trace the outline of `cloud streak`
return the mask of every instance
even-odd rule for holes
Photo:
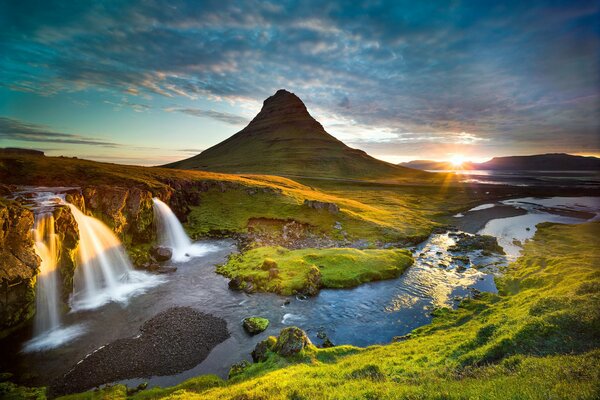
[[[191,116],[203,118],[209,118],[217,120],[228,124],[237,125],[246,124],[250,121],[248,119],[234,114],[224,112],[220,112],[212,110],[207,110],[195,108],[166,108],[165,111],[170,112],[178,112],[186,114]]]
[[[24,122],[16,119],[4,117],[0,117],[0,139],[27,142],[48,143],[71,144],[98,146],[113,148],[122,146],[117,143],[88,137],[81,135],[58,132],[49,129],[43,126]]]

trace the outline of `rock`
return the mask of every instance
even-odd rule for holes
[[[234,290],[242,290],[242,288],[244,283],[240,277],[235,277],[229,281],[228,285],[229,289]]]
[[[232,365],[229,371],[228,375],[229,379],[242,373],[249,367],[251,366],[251,363],[245,360],[243,360],[239,362]]]
[[[251,354],[254,362],[263,362],[267,360],[269,351],[273,351],[277,341],[277,338],[270,336],[270,337],[257,343],[257,344]]]
[[[274,348],[275,352],[281,356],[286,357],[292,356],[297,354],[304,350],[305,347],[312,344],[310,340],[307,336],[304,331],[297,327],[288,327],[281,330],[281,331]]]
[[[394,336],[392,339],[392,341],[393,343],[405,341],[410,339],[411,337],[410,333],[405,335],[399,336]]]
[[[276,269],[278,266],[276,261],[270,258],[266,258],[263,262],[261,268],[262,270],[267,271],[271,270],[272,269]]]
[[[327,337],[323,342],[321,345],[322,348],[328,348],[335,347],[335,344]]]
[[[243,291],[249,294],[255,293],[256,291],[254,284],[255,283],[250,282],[246,282],[245,286],[243,287]]]
[[[35,305],[35,276],[38,272],[41,260],[34,251],[32,230],[34,223],[33,212],[15,202],[0,201],[0,287],[2,287],[2,301],[0,309],[0,332],[18,325],[33,316]]]
[[[288,305],[292,302],[288,299],[286,299],[283,304],[286,305]]]
[[[161,262],[170,260],[172,256],[172,250],[169,248],[161,246],[155,246],[151,248],[150,253],[151,255],[156,261]]]
[[[279,270],[276,268],[271,268],[269,271],[269,279],[274,279],[278,277],[279,275]]]
[[[303,294],[310,296],[316,296],[319,292],[322,285],[321,274],[319,268],[313,265],[309,270],[307,276],[306,284],[302,290]]]
[[[159,274],[168,274],[173,273],[177,271],[177,267],[171,266],[160,266],[155,272]]]
[[[305,199],[303,204],[308,207],[314,209],[321,210],[325,210],[332,214],[336,214],[339,213],[339,207],[337,204],[328,202],[323,202],[315,200],[311,200]]]
[[[248,317],[243,320],[243,327],[249,334],[254,335],[262,332],[268,328],[269,324],[269,320],[265,318],[259,317]]]
[[[503,249],[498,243],[495,237],[488,235],[470,235],[463,233],[458,233],[451,235],[457,238],[455,245],[449,247],[447,251],[454,252],[468,252],[476,250],[481,250],[499,254],[505,254]]]

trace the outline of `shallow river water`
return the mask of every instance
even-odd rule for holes
[[[17,372],[24,382],[35,384],[45,384],[64,373],[89,353],[119,338],[135,336],[143,323],[160,312],[176,305],[185,305],[222,318],[227,322],[231,337],[216,347],[203,362],[188,371],[172,376],[148,377],[125,381],[132,385],[146,381],[152,386],[172,385],[199,374],[211,373],[226,377],[231,364],[242,359],[250,359],[250,354],[256,343],[269,335],[276,335],[283,327],[293,325],[302,327],[317,346],[323,341],[316,335],[321,331],[325,332],[333,343],[363,346],[388,343],[396,336],[403,335],[431,321],[431,311],[437,306],[455,306],[462,298],[472,295],[476,290],[495,292],[494,276],[497,266],[507,263],[505,257],[483,257],[480,252],[469,253],[470,264],[466,265],[454,259],[445,249],[454,243],[453,235],[445,233],[432,235],[427,241],[412,249],[416,261],[400,278],[366,284],[347,290],[322,290],[317,297],[306,299],[280,296],[272,294],[248,294],[228,290],[227,279],[215,273],[215,265],[225,262],[228,255],[236,250],[235,244],[228,240],[202,242],[213,250],[205,255],[182,263],[176,263],[177,271],[163,276],[164,282],[132,298],[126,303],[110,303],[94,310],[71,312],[64,317],[64,326],[77,326],[83,330],[82,334],[72,341],[56,349],[35,353],[23,353],[19,351],[31,335],[30,329],[25,329],[0,342],[3,354],[1,369]],[[254,315],[266,317],[272,322],[266,331],[256,336],[247,335],[241,325],[243,318]],[[489,221],[483,231],[498,236],[502,245],[512,242],[511,234],[498,227],[507,222],[499,219]],[[598,198],[572,198],[568,202],[572,208],[584,208],[592,213],[592,220],[598,216]],[[531,206],[535,201],[520,199],[505,202],[505,205],[532,207],[526,214],[543,214],[543,205]],[[523,235],[532,235],[530,225],[533,221],[527,218],[509,223],[510,228]],[[582,222],[588,218],[575,218],[566,222]],[[535,223],[542,222],[543,218],[536,217]],[[463,218],[469,218],[468,211]]]

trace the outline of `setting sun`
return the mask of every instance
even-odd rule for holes
[[[460,167],[466,161],[463,155],[453,155],[449,160],[453,167]]]

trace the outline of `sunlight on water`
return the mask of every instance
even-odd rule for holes
[[[155,220],[157,225],[159,244],[172,250],[172,260],[176,262],[184,262],[194,257],[199,257],[216,250],[213,246],[202,244],[192,242],[185,232],[182,225],[167,204],[156,198],[153,199],[154,206]]]
[[[58,327],[60,323],[59,306],[59,299],[58,274],[57,268],[59,248],[60,244],[55,233],[55,223],[52,213],[44,213],[36,216],[35,226],[33,231],[35,246],[35,250],[41,261],[39,274],[37,278],[36,289],[36,313],[34,323],[34,328],[36,336]]]
[[[77,266],[74,278],[74,292],[72,302],[72,310],[78,310],[95,308],[112,301],[125,303],[130,296],[141,293],[148,289],[161,283],[163,279],[157,276],[134,270],[119,239],[105,224],[95,218],[85,215],[74,205],[68,204],[78,225],[80,236],[80,241],[78,249]]]

